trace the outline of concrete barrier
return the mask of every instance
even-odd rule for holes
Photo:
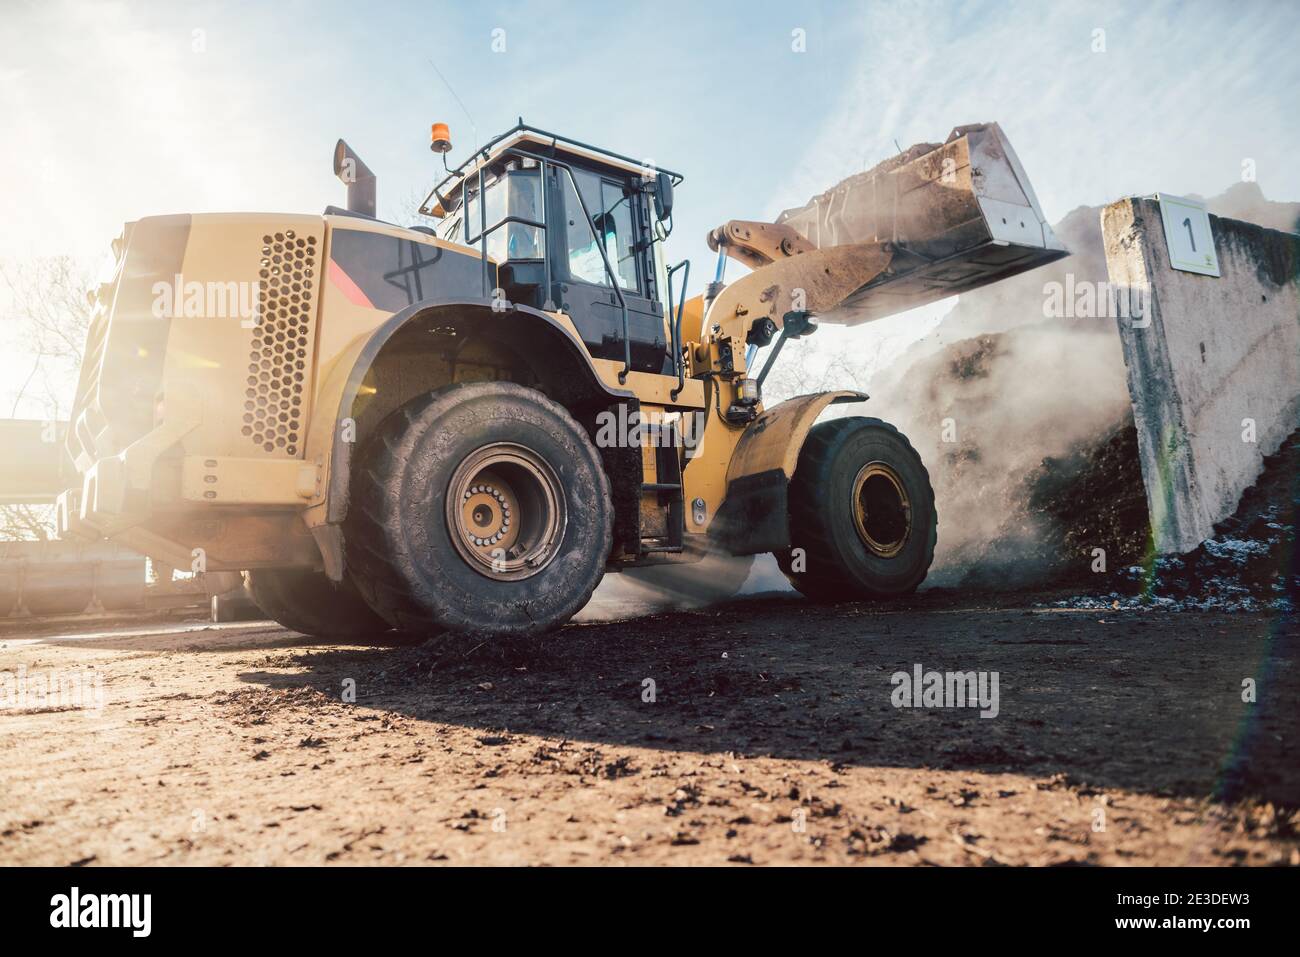
[[[1264,456],[1272,454],[1296,427],[1300,404],[1300,237],[1231,219],[1209,217],[1222,276],[1212,277],[1172,269],[1157,200],[1131,197],[1106,206],[1101,217],[1110,283],[1142,291],[1146,315],[1118,321],[1156,550],[1161,553],[1185,553],[1213,535],[1213,525],[1233,513],[1242,494],[1259,476]]]
[[[92,610],[120,611],[143,607],[145,596],[145,557],[108,541],[82,544],[57,541],[24,541],[20,542],[0,542],[0,618],[16,615],[44,616],[77,614]]]

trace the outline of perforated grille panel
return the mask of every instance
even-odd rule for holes
[[[311,328],[319,240],[314,236],[302,237],[291,229],[263,236],[259,271],[258,322],[251,342],[242,432],[262,451],[296,455],[301,445],[305,393],[312,345]]]

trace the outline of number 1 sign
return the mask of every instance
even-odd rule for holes
[[[1165,194],[1158,194],[1165,236],[1172,267],[1179,270],[1217,277],[1221,275],[1208,214],[1203,202]]]

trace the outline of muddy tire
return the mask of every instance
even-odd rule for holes
[[[815,425],[804,444],[789,490],[791,550],[775,553],[779,566],[795,588],[814,601],[831,602],[893,597],[911,593],[923,582],[932,561],[937,537],[937,516],[928,472],[908,440],[895,427],[875,418],[846,417]],[[802,549],[802,563],[798,562],[797,549]]]
[[[586,603],[603,575],[612,540],[612,509],[609,483],[591,439],[565,409],[534,390],[504,381],[456,384],[412,400],[386,418],[359,452],[344,529],[348,568],[369,606],[400,631],[416,633],[440,631],[506,636],[536,635],[562,625]]]
[[[375,638],[389,631],[389,625],[373,612],[349,582],[335,584],[321,571],[293,569],[259,569],[246,572],[246,586],[250,596],[262,611],[284,627],[315,637],[337,640]]]

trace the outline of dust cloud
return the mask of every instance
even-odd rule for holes
[[[939,516],[939,536],[928,586],[964,584],[974,577],[985,584],[1014,586],[1044,581],[1073,558],[1083,561],[1088,556],[1055,555],[1053,546],[1059,536],[1053,517],[1039,509],[1036,480],[1047,475],[1046,462],[1086,464],[1081,451],[1098,445],[1131,414],[1118,336],[1113,332],[1081,331],[1047,323],[959,341],[903,369],[894,368],[874,378],[869,413],[894,424],[908,436],[930,470]]]

